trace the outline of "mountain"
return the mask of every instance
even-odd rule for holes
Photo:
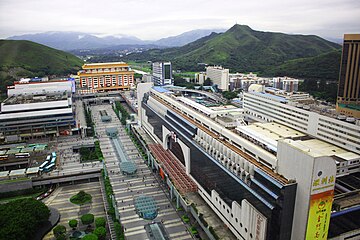
[[[143,44],[145,42],[135,37],[122,35],[114,36],[109,36],[101,38],[90,34],[78,32],[44,32],[46,33],[29,34],[14,36],[7,39],[10,40],[27,40],[42,44],[50,47],[62,50],[87,49],[94,49],[123,44]]]
[[[165,60],[173,62],[175,68],[190,71],[195,71],[203,69],[197,63],[205,63],[211,65],[222,65],[232,71],[245,72],[257,72],[261,74],[265,73],[270,69],[283,64],[290,60],[302,58],[314,57],[328,52],[340,49],[342,46],[313,35],[293,35],[281,33],[256,31],[247,26],[237,24],[224,33],[218,34],[214,33],[208,36],[181,47],[171,48],[160,50],[151,50],[138,54],[131,54],[125,58],[133,60],[160,61]]]
[[[176,47],[185,45],[201,38],[209,35],[214,32],[217,33],[225,32],[227,30],[223,29],[196,29],[198,30],[194,30],[186,32],[185,32],[179,35],[160,39],[152,43],[159,46]]]
[[[15,79],[19,79],[21,77],[31,77],[49,75],[65,75],[71,73],[76,73],[80,68],[83,63],[83,61],[71,54],[29,41],[19,40],[0,40],[0,91],[3,95],[6,91],[6,85],[10,85]]]
[[[337,81],[339,75],[341,55],[341,50],[336,50],[325,53],[312,57],[296,59],[287,61],[281,65],[268,69],[263,73],[270,76],[283,76],[285,75],[299,78],[314,79],[319,79],[319,75],[323,80],[333,81]]]
[[[183,33],[179,35],[161,39],[156,41],[152,41],[142,40],[137,37],[119,34],[119,35],[99,37],[91,34],[78,32],[48,32],[33,34],[28,34],[9,37],[8,40],[27,40],[42,44],[50,47],[65,51],[85,49],[87,50],[96,49],[102,49],[124,45],[134,45],[133,48],[137,45],[145,46],[144,45],[163,47],[182,46],[214,32],[222,32],[225,30],[219,29],[200,29]]]

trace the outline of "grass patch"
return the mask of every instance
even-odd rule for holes
[[[75,195],[70,198],[70,202],[71,202],[78,205],[82,205],[88,203],[90,203],[92,200],[92,196],[89,194],[83,191],[80,191],[79,193]]]

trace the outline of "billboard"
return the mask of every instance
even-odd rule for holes
[[[310,203],[309,216],[307,226],[306,239],[327,239],[328,232],[331,213],[332,204],[333,200],[333,190],[328,191],[312,195],[310,199]]]
[[[335,162],[332,157],[321,157],[314,159],[313,177],[312,178],[310,196],[308,218],[306,234],[306,239],[323,240],[327,239],[333,200],[334,190],[336,174],[336,167]]]

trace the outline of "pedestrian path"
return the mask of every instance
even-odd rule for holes
[[[159,185],[152,173],[147,167],[142,158],[115,114],[110,105],[98,105],[92,107],[92,112],[96,129],[96,133],[99,138],[101,147],[105,160],[106,168],[109,174],[109,178],[112,186],[120,215],[120,219],[125,231],[125,236],[127,240],[149,239],[143,226],[153,221],[143,219],[138,216],[135,210],[134,203],[134,198],[141,195],[145,195],[152,196],[155,200],[158,207],[158,216],[153,220],[158,222],[163,221],[167,234],[175,236],[173,239],[192,239],[192,237],[186,230],[186,226],[182,221],[175,210],[170,203],[168,197]],[[106,127],[115,127],[118,131],[118,138],[125,150],[124,154],[131,158],[137,166],[138,170],[136,176],[128,176],[122,175],[117,157],[115,153],[115,149],[110,140],[106,135]],[[112,123],[103,123],[100,118],[99,110],[106,110],[108,115],[112,117]]]

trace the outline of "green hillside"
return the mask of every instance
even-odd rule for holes
[[[313,79],[319,79],[319,75],[323,79],[330,81],[337,81],[339,75],[341,55],[341,50],[335,50],[314,57],[302,58],[288,61],[280,65],[266,70],[264,74],[271,76],[281,76],[286,75],[300,78]]]
[[[76,73],[80,68],[83,63],[80,59],[69,53],[47,47],[43,45],[28,41],[16,40],[0,40],[0,90],[3,95],[5,93],[6,85],[13,83],[11,82],[22,77],[31,77],[49,75],[65,75],[71,73]]]
[[[340,49],[340,45],[328,41],[313,35],[293,35],[280,33],[256,31],[247,26],[241,25],[235,25],[223,34],[213,34],[182,47],[159,50],[158,49],[152,50],[139,54],[134,54],[127,57],[132,60],[164,60],[172,61],[176,69],[191,71],[194,70],[200,70],[198,63],[205,63],[211,65],[222,65],[234,72],[257,72],[261,74],[269,73],[271,69],[286,63],[290,60],[313,57]],[[287,73],[285,65],[282,72]],[[330,66],[323,66],[327,68]],[[330,71],[325,69],[326,72]]]

